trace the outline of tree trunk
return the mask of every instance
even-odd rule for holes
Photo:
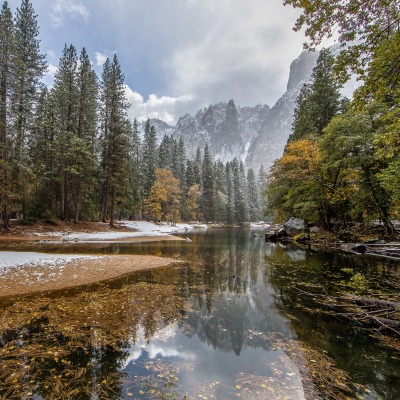
[[[101,202],[102,206],[101,213],[101,221],[105,223],[107,219],[108,205],[108,197],[109,191],[108,186],[108,179],[107,177],[103,183],[102,188]]]
[[[112,188],[111,198],[111,202],[110,219],[110,226],[112,227],[114,226],[114,222],[115,206],[115,188]]]

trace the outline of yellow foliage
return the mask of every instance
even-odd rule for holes
[[[179,198],[181,191],[179,180],[174,177],[172,171],[165,169],[157,168],[155,171],[155,181],[151,189],[149,197],[144,201],[144,208],[146,213],[155,220],[160,221],[163,217],[168,220],[175,222],[179,219],[179,204],[180,206]]]
[[[320,174],[321,168],[321,156],[319,147],[317,142],[307,139],[303,139],[288,143],[284,154],[279,162],[284,176],[289,179],[305,179],[313,177]]]

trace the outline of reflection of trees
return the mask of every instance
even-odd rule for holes
[[[184,308],[183,300],[177,296],[175,288],[170,285],[165,285],[137,282],[116,287],[104,286],[88,291],[76,291],[64,294],[21,299],[10,305],[3,307],[0,325],[0,349],[1,353],[0,372],[0,397],[10,399],[31,398],[30,392],[46,399],[76,398],[83,399],[99,398],[116,399],[121,398],[121,383],[125,375],[119,371],[127,356],[128,341],[135,340],[137,327],[142,326],[147,340],[161,327],[180,317],[179,311]],[[170,269],[169,276],[174,276]]]
[[[393,377],[398,375],[400,362],[386,363],[390,353],[384,351],[374,343],[368,334],[355,327],[342,323],[327,313],[328,309],[321,309],[321,304],[316,304],[310,296],[303,295],[294,289],[296,287],[315,294],[336,294],[340,281],[344,279],[342,268],[350,268],[361,273],[376,277],[377,283],[387,272],[387,265],[382,260],[338,253],[316,253],[306,252],[304,260],[300,258],[286,262],[280,261],[288,256],[280,253],[286,249],[282,248],[271,251],[267,256],[269,265],[269,277],[271,284],[279,295],[276,299],[276,306],[280,312],[291,320],[291,327],[296,333],[297,337],[311,348],[326,351],[335,361],[337,367],[357,377],[357,382],[368,386],[376,391],[380,398],[400,398],[400,386],[393,383]]]
[[[251,232],[245,232],[237,230],[227,231],[223,230],[222,234],[217,233],[201,246],[199,246],[195,261],[191,263],[193,269],[187,278],[187,286],[185,290],[185,295],[190,296],[191,311],[184,323],[183,332],[196,332],[200,339],[216,348],[239,355],[243,346],[260,347],[269,349],[270,345],[265,335],[257,334],[261,332],[280,331],[289,334],[284,321],[271,306],[274,301],[274,294],[270,289],[265,273],[264,248],[262,241],[251,239]]]

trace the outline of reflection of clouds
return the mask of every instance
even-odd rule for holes
[[[185,352],[177,348],[179,345],[175,345],[172,339],[175,336],[178,329],[176,322],[175,324],[166,327],[157,331],[157,332],[153,337],[151,343],[147,343],[144,334],[144,327],[139,327],[137,337],[129,351],[129,355],[126,359],[124,364],[123,369],[127,367],[132,362],[134,362],[142,356],[144,351],[147,351],[149,359],[154,359],[158,357],[168,358],[173,357],[179,358],[185,361],[194,361],[196,357],[194,353]]]
[[[147,349],[149,356],[150,360],[155,358],[159,355],[165,358],[168,357],[177,357],[182,359],[186,361],[194,361],[195,359],[195,355],[193,354],[187,353],[180,351],[173,347],[166,347],[164,348],[158,345],[154,344],[150,344]]]

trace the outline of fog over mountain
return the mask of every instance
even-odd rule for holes
[[[188,157],[194,156],[198,147],[203,149],[207,143],[214,157],[225,162],[231,160],[235,157],[244,161],[247,166],[257,170],[262,164],[268,169],[272,164],[274,160],[280,157],[291,133],[294,113],[295,103],[302,86],[309,81],[319,53],[315,52],[303,51],[298,58],[291,63],[286,92],[281,96],[272,108],[265,104],[260,104],[253,106],[242,106],[235,104],[234,100],[211,105],[200,110],[194,115],[186,114],[180,118],[175,126],[170,125],[160,120],[155,119],[151,120],[156,129],[160,141],[165,134],[178,138],[182,136],[185,141]],[[351,96],[356,84],[355,80],[351,80],[342,91],[344,95]],[[336,46],[332,50],[333,54],[338,50]]]

